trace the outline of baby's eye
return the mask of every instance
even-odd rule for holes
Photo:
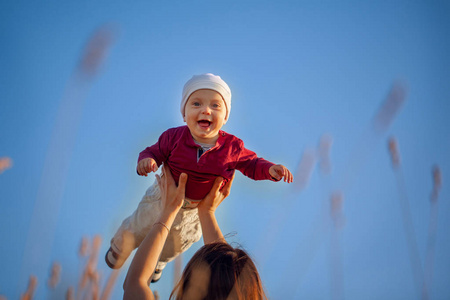
[[[198,102],[193,102],[192,105],[194,106],[198,106],[196,107],[200,106],[200,103]]]
[[[220,106],[220,104],[216,103],[212,104],[212,107],[215,108],[219,108]]]

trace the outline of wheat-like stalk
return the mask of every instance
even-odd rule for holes
[[[8,157],[3,157],[1,158],[0,159],[0,174],[4,172],[6,170],[12,167],[13,163],[12,159]]]
[[[34,296],[35,291],[38,283],[37,277],[33,275],[31,275],[29,279],[29,282],[27,290],[21,297],[20,299],[23,300],[32,300]]]
[[[62,268],[60,264],[58,262],[54,262],[51,269],[49,281],[48,279],[48,285],[51,289],[55,289],[60,280],[60,276]]]

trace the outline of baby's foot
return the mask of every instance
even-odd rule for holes
[[[155,283],[155,282],[159,281],[160,277],[161,279],[162,273],[162,269],[155,269],[155,270],[151,279],[151,283]]]
[[[119,261],[119,254],[117,253],[110,247],[106,253],[105,258],[106,264],[112,269],[120,269],[123,264],[125,260],[123,260],[123,259]]]

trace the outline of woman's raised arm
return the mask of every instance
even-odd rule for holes
[[[168,167],[164,166],[162,176],[155,175],[161,191],[162,212],[159,220],[153,226],[139,247],[133,259],[127,274],[124,284],[124,299],[154,299],[154,296],[148,284],[149,279],[151,278],[168,235],[170,229],[177,214],[183,203],[185,196],[185,187],[187,179],[187,175],[183,173],[180,177],[178,187],[177,187]]]
[[[221,231],[216,219],[215,215],[215,211],[224,199],[229,195],[232,183],[234,179],[234,174],[232,178],[229,182],[228,181],[225,185],[220,191],[220,189],[223,179],[222,177],[217,177],[215,181],[213,186],[207,196],[199,203],[198,208],[198,212],[203,234],[203,239],[205,244],[216,242],[226,242]]]

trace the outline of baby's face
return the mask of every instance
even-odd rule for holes
[[[225,103],[221,95],[215,91],[207,89],[200,89],[191,94],[186,103],[184,119],[191,133],[195,140],[202,143],[213,144],[217,141],[219,131],[225,123],[226,112],[227,110]]]

